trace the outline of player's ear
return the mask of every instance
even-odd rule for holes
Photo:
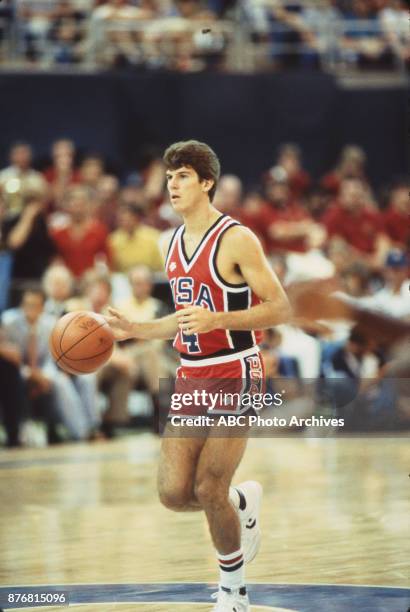
[[[214,184],[215,181],[212,179],[203,179],[202,182],[203,191],[205,192],[209,192],[212,188]]]

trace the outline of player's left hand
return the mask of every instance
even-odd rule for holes
[[[209,310],[198,306],[189,306],[180,311],[177,312],[177,316],[179,327],[184,333],[188,334],[209,332],[217,328],[216,319],[216,313]]]

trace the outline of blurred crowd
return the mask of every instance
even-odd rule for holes
[[[0,5],[0,63],[6,66],[37,65],[43,68],[77,66],[107,68],[162,69],[182,71],[219,70],[271,70],[291,67],[325,69],[357,67],[391,69],[409,68],[410,48],[410,33],[408,25],[408,2],[403,0],[89,0],[6,0]]]
[[[63,138],[52,143],[49,160],[37,165],[30,143],[18,142],[11,146],[9,166],[0,170],[0,379],[0,406],[8,445],[51,443],[66,440],[85,440],[112,436],[136,414],[146,414],[146,423],[154,427],[162,399],[158,379],[173,377],[178,359],[169,342],[132,341],[118,344],[110,361],[96,374],[72,377],[58,368],[50,356],[47,338],[56,320],[66,312],[83,309],[105,314],[108,305],[115,305],[137,321],[151,320],[173,310],[158,244],[162,232],[171,232],[181,222],[174,212],[167,195],[161,158],[154,153],[144,156],[145,163],[129,175],[117,176],[97,152],[80,156],[73,141]],[[409,262],[410,228],[409,180],[398,177],[376,194],[366,172],[366,153],[357,144],[345,146],[336,165],[316,180],[304,168],[302,152],[296,143],[285,143],[272,156],[272,167],[262,169],[259,183],[245,186],[237,175],[222,175],[215,194],[214,206],[251,228],[259,236],[272,267],[286,288],[308,281],[332,278],[338,293],[346,302],[410,322]],[[325,389],[333,410],[343,412],[345,404],[339,398],[359,394],[364,426],[370,422],[376,427],[395,428],[410,422],[409,410],[383,381],[389,357],[385,346],[362,335],[361,331],[345,321],[316,323],[301,319],[297,325],[283,325],[265,332],[262,347],[269,377],[338,381],[337,399],[332,381]]]

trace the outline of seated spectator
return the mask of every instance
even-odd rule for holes
[[[46,295],[46,299],[44,311],[48,314],[58,318],[68,312],[67,301],[71,296],[74,288],[74,280],[72,275],[68,268],[60,264],[54,264],[47,269],[42,280],[43,288]]]
[[[248,227],[258,236],[265,251],[267,254],[269,251],[270,238],[269,235],[269,228],[271,221],[271,209],[269,204],[265,199],[260,191],[255,189],[246,194],[243,200],[243,204],[241,210],[235,216],[235,218]]]
[[[330,396],[337,414],[344,417],[346,429],[374,428],[378,421],[386,422],[391,421],[394,411],[395,394],[387,383],[379,382],[381,372],[380,367],[383,363],[383,356],[377,353],[374,342],[370,342],[358,325],[351,329],[349,337],[340,347],[329,353],[329,359],[323,366],[326,381],[323,387]]]
[[[12,270],[12,293],[10,299],[11,305],[15,305],[19,300],[20,296],[19,292],[22,286],[29,281],[40,279],[55,253],[55,248],[47,227],[46,208],[44,197],[32,194],[24,199],[24,207],[21,212],[8,217],[3,223],[2,231],[5,244],[12,254],[13,261]]]
[[[87,438],[98,425],[98,417],[95,400],[95,375],[84,375],[80,377],[72,377],[58,368],[52,359],[48,345],[48,340],[56,319],[44,312],[45,296],[42,290],[34,287],[23,292],[21,306],[3,324],[5,338],[19,349],[22,355],[22,366],[21,371],[28,387],[30,401],[41,399],[43,404],[42,417],[50,426],[60,423],[65,427],[70,438],[76,440]],[[32,408],[29,416],[36,416]]]
[[[361,262],[356,262],[344,270],[343,269],[341,276],[342,288],[346,295],[355,298],[359,298],[368,297],[370,294],[370,286],[371,270]]]
[[[117,344],[110,362],[101,371],[99,375],[101,387],[107,393],[109,400],[109,407],[103,418],[103,431],[111,438],[115,426],[127,422],[129,418],[128,411],[128,399],[131,391],[140,379],[145,384],[152,396],[156,413],[158,409],[159,380],[167,375],[167,361],[164,351],[164,341],[149,341],[134,340]],[[146,266],[137,266],[129,272],[129,279],[133,294],[131,299],[119,304],[119,308],[130,318],[143,322],[147,321],[169,314],[166,305],[152,296],[152,274]]]
[[[170,69],[184,72],[201,70],[216,67],[220,64],[224,52],[225,40],[223,34],[215,30],[209,32],[206,39],[198,32],[201,27],[205,28],[214,22],[216,17],[213,11],[201,0],[175,0],[167,16],[156,20],[149,26],[148,36],[152,46],[158,50],[157,64],[164,65]],[[167,49],[166,56],[162,50]]]
[[[157,230],[144,224],[142,220],[142,215],[140,209],[133,205],[122,205],[119,210],[118,217],[118,229],[111,233],[109,239],[109,243],[112,250],[114,267],[117,271],[126,272],[136,265],[141,264],[148,266],[152,271],[162,271],[163,267],[163,261],[159,249],[158,243],[160,234]]]
[[[95,212],[99,220],[103,222],[110,232],[116,228],[117,217],[119,205],[120,192],[119,185],[119,181],[117,177],[113,175],[105,174],[99,180],[97,184],[96,199],[97,206]]]
[[[293,198],[300,198],[308,189],[311,183],[311,179],[308,173],[302,168],[302,157],[300,148],[296,145],[288,142],[280,147],[278,156],[276,166],[284,169],[287,175],[288,184]]]
[[[355,145],[346,145],[343,149],[338,163],[334,170],[324,176],[321,180],[321,186],[325,191],[335,195],[339,193],[340,187],[343,179],[353,177],[361,179],[365,182],[367,182],[365,171],[365,166],[367,157],[364,151],[359,147]]]
[[[129,0],[107,0],[95,8],[92,14],[92,19],[104,21],[107,20],[118,21],[132,19],[150,18],[152,14],[149,10],[136,6]]]
[[[367,0],[352,0],[351,6],[351,10],[345,14],[345,30],[342,39],[342,55],[346,62],[352,64],[366,67],[375,66],[391,66],[391,61],[392,57],[387,44],[382,34],[377,14],[374,10],[372,3]]]
[[[389,246],[389,241],[385,232],[381,214],[373,210],[368,205],[363,181],[358,178],[345,178],[342,183],[339,197],[324,215],[322,222],[326,227],[330,238],[336,237],[345,241],[350,246],[350,251],[354,258],[363,260],[369,265],[377,268],[382,264]]]
[[[383,270],[385,282],[385,286],[370,297],[359,301],[359,304],[373,310],[379,311],[387,315],[400,318],[410,318],[410,296],[409,291],[410,287],[409,260],[405,252],[397,250],[393,250],[388,253]]]
[[[292,197],[290,188],[285,170],[281,168],[274,168],[271,173],[265,189],[266,198],[270,207],[270,217],[268,230],[269,238],[269,252],[305,252],[312,248],[321,246],[325,240],[326,234],[322,226],[314,222],[308,211],[304,208]]]
[[[382,8],[379,14],[381,29],[390,48],[401,63],[409,67],[410,57],[410,40],[409,17],[409,8],[408,3],[404,0],[379,0],[378,4],[381,4]]]
[[[311,216],[315,221],[320,222],[323,216],[329,205],[332,196],[321,187],[316,187],[318,188],[314,188],[307,193],[304,198],[304,204],[306,208],[309,212]]]
[[[42,173],[50,186],[52,199],[54,204],[58,208],[62,206],[63,199],[68,188],[80,182],[80,176],[75,167],[75,147],[73,141],[66,139],[60,139],[53,142],[51,151],[52,164]]]
[[[35,61],[41,58],[45,51],[47,38],[50,30],[54,11],[54,2],[34,0],[16,0],[16,9],[18,21],[20,25],[18,32],[22,38],[21,43],[24,48],[24,53],[27,60],[31,61]]]
[[[108,233],[106,226],[92,216],[94,197],[88,188],[78,186],[73,188],[68,192],[66,200],[66,208],[68,215],[68,223],[63,227],[52,230],[52,236],[58,254],[75,277],[81,277],[84,272],[93,267],[98,262],[111,266],[111,253],[107,239]]]
[[[232,217],[239,220],[241,212],[242,200],[242,183],[238,176],[232,175],[222,175],[219,180],[215,194],[213,204],[219,211]]]
[[[382,213],[385,230],[391,241],[393,246],[403,249],[407,248],[410,244],[410,226],[409,222],[410,206],[410,200],[409,196],[410,190],[410,184],[405,181],[396,184],[391,191],[389,204],[387,209]]]
[[[9,155],[10,159],[10,166],[0,171],[0,187],[3,191],[6,199],[7,210],[11,213],[15,214],[22,211],[24,197],[29,193],[47,194],[47,184],[42,175],[32,168],[32,149],[30,145],[24,142],[18,142],[12,145]]]
[[[304,65],[308,64],[312,65],[314,60],[319,61],[326,67],[333,68],[339,57],[338,40],[340,35],[341,27],[342,14],[339,9],[337,0],[322,0],[319,2],[306,2],[303,7],[301,18],[300,30],[303,42],[307,48],[304,51]]]
[[[67,303],[67,311],[80,310],[89,310],[101,314],[108,314],[107,309],[111,302],[112,286],[110,276],[105,272],[94,269],[89,269],[84,275],[80,284],[80,295],[69,299]]]
[[[79,179],[82,185],[96,191],[98,184],[104,174],[105,165],[103,158],[96,154],[88,154],[82,161],[79,168]]]
[[[302,47],[304,35],[309,37],[309,30],[304,26],[301,16],[303,8],[303,3],[297,0],[292,1],[276,2],[269,6],[270,10],[271,26],[272,57],[275,67],[282,68],[289,68],[301,65],[302,53]]]
[[[85,51],[85,47],[83,43],[84,32],[82,24],[85,16],[84,7],[78,6],[70,0],[59,0],[55,8],[49,34],[49,38],[52,44],[52,52],[54,61],[58,64],[72,64],[80,62],[83,58]]]
[[[5,339],[3,331],[0,328],[0,379],[2,383],[0,386],[0,413],[6,434],[6,447],[16,447],[21,445],[21,427],[28,412],[28,403],[25,384],[20,372],[20,367],[22,359],[22,355],[17,347]]]
[[[103,4],[96,7],[92,13],[90,33],[92,38],[91,44],[99,61],[107,65],[121,66],[138,64],[142,61],[139,46],[142,39],[142,30],[135,27],[136,22],[154,17],[155,13],[150,6],[136,6],[128,0],[108,0]],[[124,28],[125,23],[129,23],[129,28]]]

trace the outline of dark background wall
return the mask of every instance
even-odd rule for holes
[[[251,76],[206,74],[190,75],[148,73],[144,74],[91,75],[0,75],[0,166],[6,165],[8,147],[15,139],[25,139],[33,144],[37,158],[45,156],[52,141],[58,137],[71,137],[83,151],[100,151],[121,174],[132,169],[145,145],[156,145],[160,150],[175,140],[190,138],[203,139],[216,149],[221,159],[224,172],[238,173],[249,186],[258,180],[260,173],[272,164],[278,144],[287,141],[297,142],[302,146],[306,168],[317,178],[334,164],[342,145],[353,142],[365,147],[369,157],[369,174],[376,187],[407,171],[406,130],[407,90],[403,88],[365,89],[342,89],[331,76],[316,74],[255,75]]]

